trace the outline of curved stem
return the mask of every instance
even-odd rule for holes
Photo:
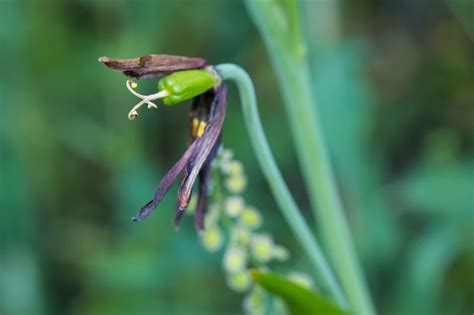
[[[270,186],[272,192],[283,214],[294,234],[304,249],[307,253],[319,276],[322,286],[328,289],[333,295],[338,303],[343,306],[347,306],[346,301],[338,284],[320,248],[289,191],[284,181],[269,147],[261,122],[258,111],[254,87],[252,82],[247,72],[238,66],[233,64],[222,64],[214,67],[224,80],[231,80],[235,82],[239,90],[244,118],[249,135],[260,166]]]

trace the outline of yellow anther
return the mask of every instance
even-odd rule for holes
[[[206,123],[203,121],[201,121],[198,128],[197,133],[197,137],[201,137],[203,133],[206,126]]]
[[[194,117],[192,121],[192,125],[191,134],[194,136],[198,135],[197,134],[197,132],[199,124],[199,119],[195,117]]]
[[[131,85],[132,88],[134,89],[138,87],[138,84],[136,82],[132,82]]]

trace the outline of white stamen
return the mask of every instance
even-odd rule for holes
[[[149,95],[144,95],[137,93],[134,89],[139,85],[131,80],[127,80],[126,82],[126,86],[129,91],[134,95],[142,100],[134,106],[130,112],[129,111],[128,117],[130,120],[134,120],[138,115],[138,109],[145,104],[147,104],[147,108],[149,109],[154,108],[158,108],[158,106],[154,103],[151,101],[157,99],[164,98],[170,95],[170,94],[167,90],[163,90],[157,93]]]

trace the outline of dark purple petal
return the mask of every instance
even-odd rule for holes
[[[200,172],[199,179],[199,195],[197,205],[195,211],[195,215],[196,225],[199,230],[204,230],[204,213],[206,209],[208,200],[208,189],[210,174],[210,161],[207,161],[203,167]]]
[[[154,198],[141,208],[138,213],[137,216],[132,218],[133,221],[137,221],[146,219],[154,210],[158,204],[162,199],[171,186],[175,181],[178,176],[189,161],[196,146],[196,143],[192,143],[187,149],[178,162],[170,169],[166,175],[161,181],[159,187],[155,191]]]
[[[198,139],[196,132],[195,120],[197,120],[198,124],[202,121],[207,121],[208,119],[209,108],[214,98],[215,94],[214,90],[210,90],[204,94],[198,96],[194,98],[191,107],[189,114],[189,143],[192,143]],[[180,221],[185,212],[185,210],[188,206],[191,196],[190,194],[186,203],[183,202],[178,199],[174,221],[174,224],[177,231],[180,227]],[[184,170],[184,174],[182,182],[180,186],[183,185],[185,179],[188,175],[191,169],[188,163]]]
[[[207,160],[213,148],[221,133],[227,105],[226,100],[227,87],[223,84],[217,88],[216,94],[211,107],[212,111],[207,125],[201,137],[194,141],[196,145],[188,164],[186,167],[186,173],[178,192],[178,209],[182,210],[186,208],[189,197],[191,193],[192,187],[203,165]]]
[[[129,59],[115,59],[108,57],[100,57],[99,60],[101,62],[111,69],[121,72],[127,76],[139,79],[144,79],[162,76],[176,71],[202,68],[207,65],[207,60],[200,58],[194,58],[172,55],[156,54]]]
[[[208,191],[210,175],[211,167],[210,167],[212,162],[215,157],[220,146],[220,140],[215,143],[215,144],[213,149],[209,155],[206,161],[202,167],[199,173],[199,186],[198,199],[195,211],[196,226],[200,230],[204,230],[204,214],[207,206],[208,196]],[[179,199],[178,204],[174,221],[175,228],[178,230],[180,227],[180,220],[184,213],[185,213],[185,209],[181,210],[179,207]],[[186,209],[189,203],[190,202],[186,203]]]

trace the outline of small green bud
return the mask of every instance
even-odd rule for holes
[[[223,234],[220,229],[216,226],[212,226],[214,227],[207,228],[203,233],[201,237],[201,241],[204,247],[210,252],[215,252],[219,250],[222,246],[224,242],[224,238]]]
[[[158,90],[161,91],[165,90],[170,94],[162,99],[165,105],[170,106],[188,100],[205,92],[215,86],[219,81],[218,76],[210,72],[213,70],[201,69],[195,70],[188,70],[175,72],[161,79],[158,84]]]
[[[253,257],[259,262],[264,263],[268,263],[273,257],[273,252],[274,244],[272,239],[270,235],[266,234],[259,234],[253,236],[250,242],[250,249]]]
[[[238,217],[240,213],[244,210],[245,204],[245,203],[243,198],[239,196],[230,196],[232,197],[228,197],[225,201],[225,211],[228,216],[233,217]]]
[[[239,194],[237,193],[242,193],[245,189],[247,185],[247,178],[246,176],[242,174],[242,175],[231,176],[226,179],[225,184],[225,185],[229,192]]]
[[[253,315],[262,315],[266,313],[265,302],[265,292],[261,289],[259,287],[255,287],[244,299],[243,304],[244,309],[246,313],[246,314]]]
[[[234,225],[231,231],[232,235],[232,240],[239,243],[243,245],[247,245],[249,242],[251,238],[251,231],[246,227],[240,224],[235,224],[237,225]]]
[[[246,252],[243,247],[234,245],[227,249],[224,255],[223,264],[225,270],[230,273],[235,273],[244,270],[247,264],[247,256]]]
[[[229,163],[229,173],[234,176],[242,174],[243,170],[243,165],[240,161],[234,160]]]
[[[243,270],[238,272],[227,275],[227,283],[230,288],[237,292],[243,292],[247,291],[250,287],[252,283],[252,280],[250,275],[248,271],[247,270]]]
[[[241,213],[240,216],[240,220],[242,224],[250,228],[255,229],[259,227],[262,223],[262,218],[260,212],[255,208],[251,206],[247,206]]]

